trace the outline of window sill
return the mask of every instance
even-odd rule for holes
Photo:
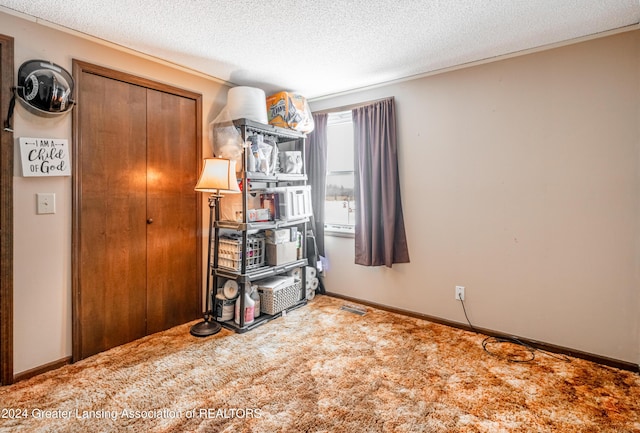
[[[355,238],[355,232],[354,227],[350,226],[332,225],[326,224],[324,232],[325,236],[329,236],[351,238]]]

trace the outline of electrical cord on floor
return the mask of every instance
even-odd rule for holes
[[[571,359],[565,355],[556,355],[544,350],[535,347],[522,341],[515,337],[501,337],[487,336],[482,342],[482,346],[484,351],[491,355],[503,358],[510,362],[519,363],[528,363],[533,361],[536,357],[536,352],[539,352],[550,357],[567,362],[571,362]],[[492,344],[501,344],[504,343],[511,343],[523,347],[528,352],[528,356],[523,359],[514,355],[500,355],[497,353],[490,350],[488,346]],[[471,330],[477,334],[481,334],[471,323],[467,314],[465,305],[463,300],[460,300],[466,320]]]

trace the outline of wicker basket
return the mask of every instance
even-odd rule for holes
[[[220,238],[218,245],[218,267],[229,269],[236,271],[240,271],[242,262],[242,239]],[[246,269],[248,270],[263,266],[265,263],[265,239],[262,237],[255,237],[247,236],[246,263]]]
[[[297,280],[294,284],[283,287],[274,288],[263,287],[259,287],[260,305],[261,312],[270,315],[276,314],[298,303],[301,299],[301,282]]]

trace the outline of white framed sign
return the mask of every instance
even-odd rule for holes
[[[23,177],[30,177],[53,176],[71,176],[71,171],[69,145],[67,139],[43,138],[36,138],[20,137],[19,140],[21,156]]]

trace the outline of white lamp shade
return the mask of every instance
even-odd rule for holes
[[[221,158],[205,158],[204,163],[200,177],[195,188],[196,191],[217,193],[221,192],[232,193],[240,193],[236,176],[236,162]]]

